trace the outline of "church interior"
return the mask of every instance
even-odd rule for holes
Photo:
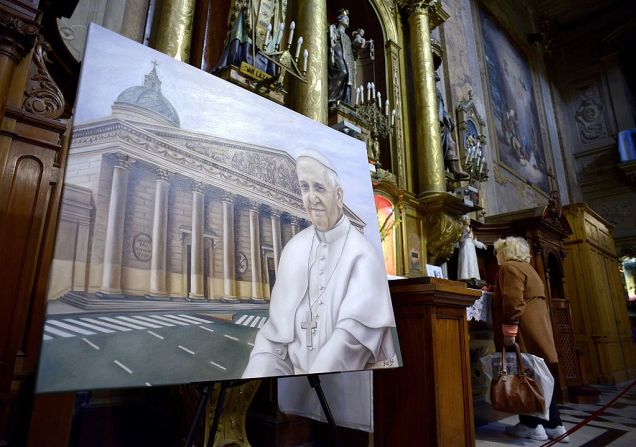
[[[57,301],[99,307],[100,282],[85,271],[89,238],[106,232],[109,195],[120,158],[105,157],[95,172],[107,172],[108,183],[92,190],[79,184],[85,167],[67,161],[70,143],[98,128],[99,122],[72,130],[85,39],[91,22],[360,140],[365,143],[386,270],[393,278],[390,287],[404,367],[369,373],[371,407],[368,428],[338,426],[339,443],[350,446],[463,445],[507,445],[482,429],[509,416],[492,410],[484,398],[489,385],[478,359],[495,351],[490,310],[498,268],[494,242],[513,235],[528,241],[532,265],[543,282],[559,362],[554,384],[559,403],[575,411],[609,401],[611,392],[636,379],[636,3],[629,0],[153,0],[0,0],[0,284],[0,446],[183,446],[196,414],[203,421],[192,445],[239,446],[336,446],[329,424],[299,414],[284,414],[279,407],[280,379],[263,379],[231,384],[227,391],[217,383],[205,403],[201,384],[43,394],[34,393],[47,304]],[[281,246],[308,224],[299,201],[283,202],[255,218],[249,195],[230,205],[219,185],[200,202],[218,229],[218,236],[202,236],[201,265],[212,264],[210,275],[190,284],[188,262],[175,257],[171,285],[156,281],[130,288],[196,301],[268,301]],[[142,103],[138,85],[122,93],[112,111],[125,119],[131,107],[139,107],[172,125],[179,122],[170,103]],[[194,250],[195,228],[172,235],[184,253]],[[262,227],[263,260],[248,239],[252,222]],[[155,236],[131,245],[140,264]],[[68,282],[49,280],[51,266],[61,266],[69,272]],[[615,435],[585,445],[633,445]],[[295,172],[283,154],[271,154],[277,168]],[[145,66],[147,87],[159,81],[153,68]],[[145,171],[144,184],[153,189],[155,166]],[[217,402],[225,402],[218,426],[213,422]],[[65,179],[73,184],[75,195],[61,194]],[[468,262],[463,251],[468,237],[474,258]],[[235,248],[226,240],[244,234]],[[225,257],[214,251],[218,238]],[[55,238],[60,227],[67,236]]]

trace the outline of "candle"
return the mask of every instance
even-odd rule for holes
[[[364,85],[362,85],[359,87],[360,91],[360,103],[363,104],[364,104]]]
[[[303,73],[305,73],[307,70],[308,63],[309,53],[307,49],[305,49],[303,53],[304,59],[303,69]]]
[[[467,164],[470,158],[472,150],[472,146],[469,146],[466,151],[466,155],[465,164]]]
[[[284,29],[284,25],[282,22],[279,27],[279,29],[278,33],[276,37],[276,47],[278,47],[282,38],[282,36]]]
[[[301,36],[298,37],[295,54],[295,59],[297,63],[299,56],[303,41],[303,37]]]
[[[381,93],[379,92],[377,92],[377,99],[378,103],[378,107],[381,111],[382,104],[381,97]]]
[[[482,173],[485,165],[485,164],[486,163],[482,164],[479,170],[479,171],[480,177]]]
[[[391,125],[393,126],[395,125],[396,111],[394,108],[392,111]]]
[[[288,48],[291,48],[295,27],[295,23],[293,20],[290,25],[290,30],[288,38]]]
[[[272,25],[270,24],[268,24],[267,29],[267,31],[265,39],[265,46],[267,46],[269,44],[271,35],[272,27]]]
[[[367,101],[371,102],[372,88],[372,83],[368,82],[370,83],[367,83]]]
[[[385,102],[385,116],[389,117],[389,101],[388,98]]]
[[[372,81],[371,83],[372,97],[375,97],[375,85]]]

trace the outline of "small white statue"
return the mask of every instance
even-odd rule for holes
[[[459,243],[459,254],[457,279],[460,280],[481,279],[480,277],[476,252],[476,248],[482,249],[486,249],[485,244],[475,239],[470,224],[471,219],[468,215],[464,215],[461,219],[463,225],[461,237]]]

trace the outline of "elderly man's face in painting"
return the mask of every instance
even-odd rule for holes
[[[327,167],[312,158],[302,157],[297,160],[297,173],[302,196],[303,204],[313,225],[320,231],[327,231],[334,227],[340,219],[343,213],[343,190],[337,184],[333,174]]]

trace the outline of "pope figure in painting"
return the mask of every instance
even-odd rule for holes
[[[379,362],[396,359],[390,328],[395,326],[384,265],[379,254],[343,213],[343,192],[336,170],[325,157],[316,152],[307,151],[297,158],[297,172],[304,206],[313,225],[300,232],[287,243],[281,255],[275,284],[272,291],[268,320],[258,333],[243,377],[277,376],[365,369]]]

